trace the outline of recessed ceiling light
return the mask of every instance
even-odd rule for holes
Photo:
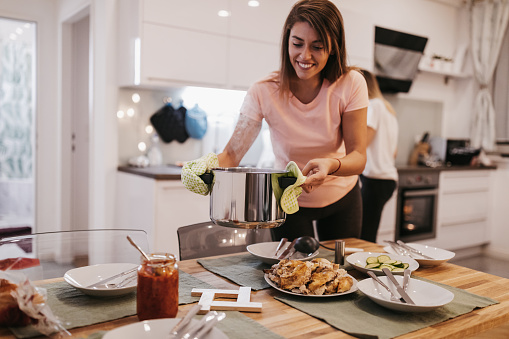
[[[258,7],[260,5],[259,1],[255,0],[252,0],[248,1],[248,6],[253,7]]]
[[[223,17],[228,17],[230,16],[230,12],[229,12],[225,10],[221,10],[218,12],[218,16]]]
[[[140,142],[139,141],[138,146],[139,151],[143,152],[146,151],[147,147],[146,143],[144,142]]]
[[[152,134],[152,133],[154,130],[153,126],[151,125],[147,125],[145,128],[145,132],[148,134]]]
[[[133,103],[138,103],[140,100],[141,99],[139,94],[138,93],[134,93],[133,95],[132,93],[132,99]]]
[[[120,110],[118,111],[117,112],[117,118],[121,119],[124,118],[125,114],[124,111]]]
[[[134,116],[135,112],[133,108],[129,108],[127,111],[127,116],[132,117]]]

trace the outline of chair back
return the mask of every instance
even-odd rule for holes
[[[127,240],[128,235],[146,252],[150,252],[147,233],[143,230],[125,229],[94,229],[90,230],[61,231],[37,233],[0,239],[0,270],[8,269],[24,273],[30,280],[36,280],[62,277],[66,271],[73,268],[91,265],[109,263],[140,263],[140,254]]]
[[[225,254],[236,253],[246,251],[246,247],[251,244],[262,242],[268,242],[272,241],[270,229],[240,229],[221,226],[216,225],[210,221],[206,222],[184,226],[177,229],[179,245],[179,250],[180,260],[184,260]]]

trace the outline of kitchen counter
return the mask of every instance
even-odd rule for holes
[[[459,165],[455,166],[446,166],[430,167],[415,165],[414,166],[408,165],[402,165],[400,166],[396,166],[399,174],[400,173],[420,172],[427,171],[439,171],[437,172],[446,171],[457,171],[480,170],[492,170],[497,168],[497,166],[472,166],[468,165],[460,166]]]
[[[153,166],[141,168],[140,167],[122,166],[118,166],[118,171],[134,174],[158,180],[180,180],[181,168],[180,166],[172,165],[163,165],[161,166]],[[404,173],[428,171],[451,171],[474,170],[489,170],[496,169],[496,166],[441,166],[433,168],[424,166],[412,166],[404,165],[397,167],[399,173]]]

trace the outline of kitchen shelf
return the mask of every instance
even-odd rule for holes
[[[419,72],[420,72],[439,75],[444,77],[444,83],[448,83],[449,78],[460,79],[464,79],[472,77],[472,74],[466,73],[452,72],[428,68],[418,67]]]

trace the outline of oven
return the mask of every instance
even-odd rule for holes
[[[438,195],[439,171],[428,170],[404,173],[400,173],[397,198],[397,203],[396,226],[395,239],[405,241],[405,242],[435,238],[436,232],[436,227]]]

